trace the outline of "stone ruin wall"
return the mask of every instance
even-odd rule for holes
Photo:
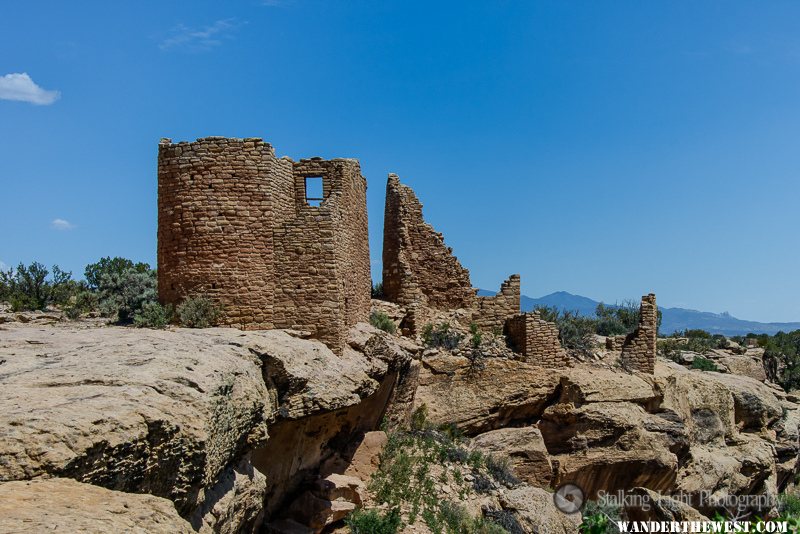
[[[326,340],[338,347],[343,347],[347,329],[358,321],[367,321],[370,313],[370,293],[371,285],[366,204],[366,181],[360,173],[360,166],[356,160],[337,159],[328,161],[316,158],[293,163],[293,193],[296,216],[275,230],[278,287],[275,295],[276,327],[310,331],[315,338]],[[309,206],[305,200],[305,180],[310,177],[322,177],[324,201],[318,206]]]
[[[569,366],[570,362],[566,351],[561,347],[557,324],[542,320],[538,312],[529,312],[516,315],[507,322],[507,333],[516,350],[524,356],[524,360],[544,367],[560,368]]]
[[[442,235],[424,221],[421,204],[411,188],[400,183],[398,175],[390,174],[387,183],[384,228],[383,269],[383,290],[387,299],[405,306],[418,302],[439,310],[448,310],[473,307],[476,297],[470,281],[469,273],[452,253],[452,249],[446,246]]]
[[[500,290],[495,296],[478,296],[476,302],[472,320],[481,330],[493,332],[503,332],[507,320],[519,314],[521,297],[520,276],[516,273],[502,283]]]
[[[657,334],[658,314],[655,294],[651,294],[642,297],[640,309],[639,325],[635,331],[628,335],[623,345],[621,358],[623,366],[627,369],[650,374],[654,374],[657,344]]]
[[[348,326],[369,319],[370,280],[366,202],[366,184],[356,160],[303,160],[295,164],[288,158],[276,158],[272,147],[259,138],[236,139],[212,137],[174,144],[164,138],[158,148],[158,282],[161,303],[178,304],[188,296],[207,295],[224,308],[220,323],[245,329],[292,328],[307,330],[338,353],[342,350]],[[305,199],[306,176],[322,177],[325,201],[319,206],[309,206]]]

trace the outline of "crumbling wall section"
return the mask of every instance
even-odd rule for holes
[[[400,183],[398,175],[390,174],[387,182],[384,227],[383,270],[383,290],[388,300],[407,306],[417,301],[436,309],[447,310],[473,307],[476,298],[471,284],[468,270],[463,267],[444,242],[443,236],[424,221],[421,204],[412,189]]]
[[[501,286],[500,291],[494,296],[477,296],[473,313],[473,321],[481,330],[503,332],[507,320],[520,313],[520,277],[517,273],[509,277]]]
[[[514,316],[507,321],[506,325],[507,335],[518,352],[523,355],[526,361],[546,367],[560,368],[569,366],[569,360],[565,350],[560,345],[558,328],[556,324],[542,319],[538,312],[529,312]]]
[[[639,325],[633,333],[629,334],[623,345],[621,359],[623,366],[627,369],[650,374],[654,373],[657,343],[657,335],[658,313],[655,294],[651,293],[642,297],[640,309]]]

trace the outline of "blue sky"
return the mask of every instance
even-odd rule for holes
[[[369,183],[369,214],[374,274],[379,278],[385,179],[394,171],[420,195],[428,220],[445,236],[479,288],[496,289],[508,273],[521,273],[524,293],[533,296],[564,290],[611,302],[656,291],[661,305],[729,312],[743,318],[766,321],[800,321],[799,261],[800,197],[800,4],[789,2],[469,2],[250,0],[235,2],[5,2],[0,9],[0,223],[0,260],[7,265],[36,260],[82,273],[83,265],[109,254],[156,263],[156,154],[159,137],[187,140],[210,135],[265,137],[282,156],[358,157]]]

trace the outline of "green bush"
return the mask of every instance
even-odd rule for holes
[[[691,369],[698,369],[702,371],[717,371],[718,369],[717,365],[712,361],[708,359],[701,356],[696,356],[692,362]]]
[[[784,518],[800,519],[800,496],[792,494],[784,493],[779,495],[778,506],[778,511],[781,517]]]
[[[62,310],[69,319],[75,320],[85,313],[95,310],[98,305],[98,299],[97,295],[94,291],[90,290],[85,282],[82,281],[77,283],[77,289],[68,299],[66,303],[62,306]]]
[[[89,288],[97,291],[101,291],[102,279],[105,276],[121,276],[129,271],[141,273],[147,273],[151,271],[150,266],[146,263],[135,263],[128,259],[119,257],[112,258],[108,257],[104,257],[97,262],[86,266],[84,273],[85,278]]]
[[[210,299],[204,296],[197,296],[185,299],[177,308],[177,313],[180,319],[180,323],[184,326],[192,328],[206,328],[215,324],[221,312],[220,308]]]
[[[535,310],[543,320],[553,322],[557,325],[559,332],[559,340],[564,348],[587,355],[591,355],[594,344],[594,336],[596,329],[596,320],[591,318],[582,316],[576,311],[560,311],[554,307],[543,307],[536,307]]]
[[[162,306],[159,302],[151,301],[143,304],[140,310],[135,313],[133,319],[134,326],[142,328],[164,328],[171,322],[173,314],[172,306]]]
[[[423,343],[429,347],[440,347],[451,350],[457,347],[463,338],[462,334],[455,331],[451,330],[451,326],[447,323],[442,323],[435,327],[431,324],[428,324],[424,327],[422,335]]]
[[[370,318],[370,323],[375,327],[386,332],[394,334],[396,331],[396,326],[394,322],[389,318],[387,314],[381,311],[377,310],[371,313]]]
[[[124,324],[131,322],[134,316],[146,302],[155,302],[157,298],[157,283],[155,270],[148,270],[143,272],[133,269],[128,269],[121,271],[111,271],[101,274],[98,284],[98,295],[99,307],[102,314]]]
[[[401,524],[401,515],[396,507],[384,514],[376,510],[367,510],[359,509],[350,514],[345,521],[350,530],[354,534],[393,534],[397,532]]]
[[[582,522],[579,528],[580,534],[620,534],[615,521],[620,521],[620,511],[618,507],[614,507],[602,502],[598,502],[587,500],[582,511]]]
[[[52,269],[52,277],[45,266],[36,261],[27,266],[21,262],[16,269],[11,268],[7,271],[0,271],[0,300],[5,300],[10,303],[14,311],[29,310],[43,310],[53,304],[63,304],[67,302],[71,293],[77,289],[77,283],[72,280],[70,272],[63,271],[55,264]]]

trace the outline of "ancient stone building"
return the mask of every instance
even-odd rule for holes
[[[569,365],[569,359],[567,353],[561,346],[559,339],[559,331],[556,324],[542,319],[538,312],[531,312],[516,315],[507,321],[506,326],[508,336],[517,351],[524,356],[526,361],[546,367],[565,367]]]
[[[168,138],[160,141],[158,157],[158,274],[159,298],[163,303],[177,304],[190,295],[207,295],[223,307],[222,324],[248,329],[291,328],[307,331],[341,353],[347,329],[356,322],[368,320],[370,308],[370,272],[366,202],[366,183],[357,160],[315,158],[294,162],[287,157],[277,158],[271,145],[258,138],[241,139],[212,137],[174,144]]]
[[[657,344],[657,334],[658,314],[655,294],[651,294],[642,297],[640,309],[639,325],[635,331],[628,335],[622,347],[622,363],[625,368],[645,373],[653,374],[655,363]]]

